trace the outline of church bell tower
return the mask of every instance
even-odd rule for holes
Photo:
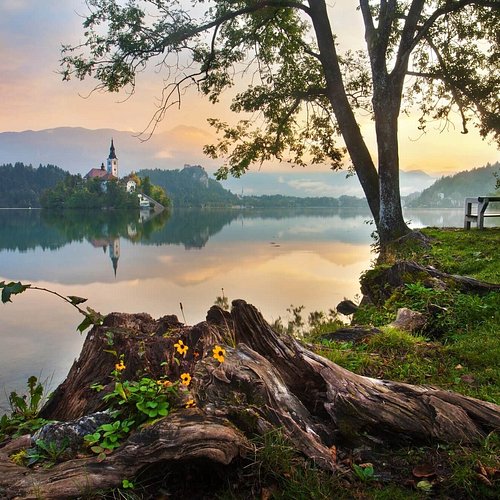
[[[117,178],[118,178],[118,160],[116,156],[114,144],[112,138],[111,143],[109,155],[107,161],[107,173],[112,175]]]

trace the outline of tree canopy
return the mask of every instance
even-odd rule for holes
[[[54,165],[49,164],[45,166],[41,165],[37,168],[17,161],[14,165],[10,164],[6,164],[0,165],[0,178],[2,181],[0,184],[0,207],[19,208],[31,207],[36,208],[40,207],[39,197],[45,190],[53,187],[67,175],[67,172]]]
[[[226,160],[217,175],[241,175],[253,164],[276,159],[298,165],[329,163],[333,169],[340,168],[347,152],[364,191],[383,243],[408,232],[401,210],[399,186],[398,119],[401,111],[420,110],[419,126],[423,132],[429,120],[442,120],[445,126],[457,114],[464,134],[473,122],[483,137],[500,143],[500,67],[498,25],[500,16],[498,0],[359,0],[358,10],[365,27],[365,50],[340,52],[337,36],[329,19],[335,14],[324,0],[230,0],[185,3],[174,0],[88,0],[90,12],[83,24],[85,41],[77,47],[64,46],[62,62],[64,79],[93,77],[98,80],[97,87],[113,92],[125,87],[134,92],[136,74],[152,63],[164,71],[166,82],[161,92],[161,104],[150,124],[153,128],[164,116],[170,106],[179,104],[186,88],[193,85],[216,104],[223,92],[240,83],[231,105],[232,110],[245,116],[235,125],[215,118],[210,121],[219,134],[219,143],[205,147],[207,155]],[[377,140],[377,152],[369,151],[358,124],[360,117],[368,115],[373,119]]]

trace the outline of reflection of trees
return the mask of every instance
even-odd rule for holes
[[[41,210],[9,210],[0,210],[0,250],[4,249],[22,252],[35,249],[37,247],[53,250],[63,247],[68,242],[66,237],[62,234],[56,228],[48,226],[41,220]]]
[[[107,244],[118,237],[138,242],[149,238],[164,225],[171,215],[167,210],[144,220],[140,218],[138,210],[83,211],[79,210],[52,211],[44,210],[0,210],[0,250],[6,249],[23,252],[37,248],[54,250],[76,241],[80,242],[86,240],[92,242],[100,240]]]
[[[119,238],[119,237],[133,241],[139,241],[150,236],[165,224],[170,215],[168,211],[161,212],[145,220],[140,217],[138,210],[103,210],[93,211],[66,210],[62,211],[42,211],[42,220],[50,227],[55,227],[66,236],[68,242],[86,239],[90,241]]]
[[[334,217],[343,221],[362,216],[369,220],[369,212],[363,209],[333,208],[315,209],[299,208],[292,209],[176,209],[172,213],[165,211],[151,217],[139,215],[139,211],[117,210],[98,210],[92,211],[68,210],[58,212],[33,210],[0,210],[0,249],[24,251],[38,247],[45,249],[56,249],[75,241],[88,241],[95,246],[106,246],[111,244],[117,237],[145,245],[162,245],[167,244],[182,245],[186,248],[203,248],[208,240],[236,219],[257,220],[283,220],[300,217],[330,218]],[[436,212],[418,213],[418,218],[426,225],[436,225]],[[345,228],[350,242],[353,238],[352,231],[341,222],[338,227],[332,224],[331,229],[337,238]],[[438,225],[453,225],[450,212],[450,220],[439,221]],[[413,213],[406,216],[411,220]]]
[[[212,209],[213,210],[193,209],[182,209],[175,210],[172,216],[161,230],[157,231],[148,239],[147,243],[159,245],[164,244],[182,244],[186,248],[203,248],[211,237],[221,231],[223,227],[239,216],[240,212],[236,210]]]

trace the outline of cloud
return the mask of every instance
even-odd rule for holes
[[[7,13],[11,12],[15,12],[24,10],[28,8],[31,2],[28,0],[3,0],[0,6],[0,12]]]
[[[294,179],[286,182],[287,185],[296,190],[299,191],[302,196],[313,196],[317,197],[321,196],[334,197],[345,195],[359,196],[361,194],[361,190],[359,186],[354,184],[351,186],[344,185],[340,186],[310,179]]]

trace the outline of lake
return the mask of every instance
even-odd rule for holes
[[[291,319],[286,308],[304,305],[304,315],[311,311],[333,309],[344,298],[356,299],[359,294],[359,277],[376,256],[371,251],[373,225],[367,224],[371,217],[368,212],[345,209],[263,210],[213,210],[177,209],[152,217],[146,213],[108,212],[83,213],[74,211],[57,214],[36,210],[0,210],[0,281],[18,281],[53,290],[65,296],[74,295],[88,298],[87,305],[104,314],[114,311],[129,312],[147,312],[156,318],[166,314],[176,314],[181,321],[194,324],[204,320],[207,311],[222,292],[231,300],[241,298],[255,305],[270,323],[278,318]],[[0,305],[0,414],[7,411],[7,394],[12,390],[23,391],[28,376],[35,375],[53,389],[64,379],[73,361],[79,354],[85,336],[75,331],[82,318],[74,308],[52,295],[32,289],[12,298],[12,303]],[[463,214],[462,210],[427,210],[404,213],[412,226],[462,227]]]

